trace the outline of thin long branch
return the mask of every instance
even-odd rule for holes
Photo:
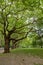
[[[8,30],[7,31],[9,23],[7,17],[6,15],[6,17],[6,28],[7,32]]]
[[[23,8],[23,9],[16,11],[18,12],[13,12],[9,11],[7,14],[7,16],[10,14],[15,15],[20,12],[27,10],[29,8]]]
[[[29,23],[21,26],[15,29],[19,29],[27,26],[31,24],[33,24],[33,22],[31,23]]]
[[[31,32],[33,28],[31,28],[26,34],[24,37],[18,39],[10,38],[10,40],[15,40],[13,41],[17,42],[26,38],[29,33],[30,32]]]
[[[9,31],[10,36],[13,32],[14,34],[14,31],[17,31],[15,30],[20,29],[27,26],[31,24],[32,24],[34,23],[30,23],[23,25],[17,28],[15,28],[15,25],[12,29],[12,30]]]

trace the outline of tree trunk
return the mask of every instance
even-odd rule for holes
[[[42,49],[42,46],[41,47]]]
[[[43,46],[42,39],[40,40],[41,42],[41,49]]]
[[[41,42],[41,49],[43,45],[42,44]]]
[[[10,51],[10,43],[9,38],[5,38],[5,42],[4,53],[9,53]]]
[[[12,45],[12,49],[15,49],[17,46],[17,44],[13,42]]]

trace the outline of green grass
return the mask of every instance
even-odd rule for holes
[[[27,48],[19,48],[11,50],[11,53],[5,54],[1,53],[3,54],[0,54],[0,56],[5,56],[11,54],[27,54],[30,55],[28,54],[35,56],[40,56],[38,57],[43,58],[43,47],[42,49],[40,48],[29,48],[31,49]]]
[[[39,56],[39,57],[43,58],[43,47],[42,49],[40,48],[30,48],[32,49],[26,48],[19,48],[11,50],[11,53],[18,54],[30,54],[35,56]]]

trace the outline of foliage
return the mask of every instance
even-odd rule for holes
[[[30,32],[35,32],[37,33],[36,34],[40,35],[36,32],[41,30],[42,28],[43,30],[43,0],[0,0],[0,30],[4,37],[4,39],[5,45],[9,44],[8,45],[7,51],[9,47],[11,41],[14,41],[14,44],[19,41],[22,40],[28,36],[29,36]],[[43,33],[42,31],[41,35]],[[41,36],[42,38],[43,36],[43,35]],[[6,42],[7,40],[8,42],[9,43]],[[7,47],[6,45],[5,49]],[[37,36],[36,35],[36,37],[37,37]],[[27,42],[28,44],[28,41]],[[35,43],[35,42],[34,41],[34,43]]]

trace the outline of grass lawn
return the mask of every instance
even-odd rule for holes
[[[40,48],[29,48],[31,49],[27,48],[18,48],[10,51],[12,52],[10,53],[19,54],[30,54],[35,56],[39,56],[39,57],[43,58],[43,47],[42,49]]]
[[[27,54],[28,55],[29,54],[35,56],[40,56],[38,57],[43,58],[43,48],[18,48],[11,50],[11,53],[6,53],[8,54],[4,53],[6,54],[1,53],[0,56],[11,54]]]

